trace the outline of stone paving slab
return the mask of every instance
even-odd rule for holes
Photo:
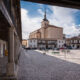
[[[20,57],[19,66],[18,76],[18,80],[80,80],[80,65],[75,63],[70,62],[63,60],[60,59],[53,56],[48,55],[44,55],[41,53],[36,51],[30,50],[29,51],[23,50],[23,51]]]

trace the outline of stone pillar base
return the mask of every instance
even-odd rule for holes
[[[8,63],[7,66],[7,76],[16,76],[15,63]]]

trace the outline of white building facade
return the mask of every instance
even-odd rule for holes
[[[6,41],[0,40],[0,57],[3,57],[5,54],[5,50],[7,49],[7,45]]]
[[[54,40],[42,39],[38,39],[34,38],[36,39],[28,39],[28,45],[27,43],[28,48],[32,48],[33,50],[33,48],[40,49],[48,49],[61,48],[65,43],[65,41],[63,40]]]
[[[80,49],[80,35],[75,37],[69,38],[66,40],[66,45],[67,43],[68,47],[71,47],[73,49]]]
[[[74,49],[80,49],[80,38],[75,38],[75,39],[70,41],[70,46]]]
[[[38,47],[37,42],[39,40],[35,39],[28,39],[27,46],[27,47],[32,48],[37,48]]]
[[[65,40],[57,40],[57,48],[64,48],[64,46],[66,42]]]

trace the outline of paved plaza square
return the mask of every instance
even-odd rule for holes
[[[74,49],[74,51],[70,51],[70,53],[66,54],[66,58],[65,60],[65,55],[64,53],[56,54],[52,54],[50,50],[45,56],[41,51],[36,50],[38,51],[32,50],[27,50],[29,51],[23,50],[21,55],[20,58],[19,65],[18,80],[80,80],[80,66],[79,62],[80,62],[79,58],[80,54],[79,55],[79,50],[75,51]]]

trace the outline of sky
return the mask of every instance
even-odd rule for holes
[[[63,28],[63,32],[66,36],[67,37],[71,37],[79,35],[80,31],[80,10],[77,9],[67,8],[57,6],[53,6],[41,4],[29,2],[21,1],[21,15],[22,29],[22,38],[24,39],[28,39],[29,37],[29,33],[40,28],[41,26],[42,18],[43,20],[44,16],[45,8],[46,8],[47,15],[47,19],[48,19],[51,25],[55,25],[56,26],[61,27]]]

